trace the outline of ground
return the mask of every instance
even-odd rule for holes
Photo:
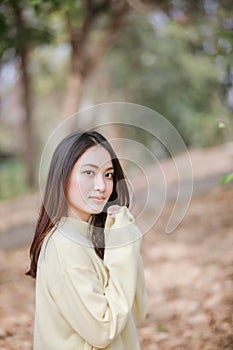
[[[193,199],[189,212],[180,226],[175,232],[168,236],[159,230],[149,233],[145,238],[143,249],[149,303],[148,316],[139,330],[143,349],[148,350],[222,350],[228,350],[233,349],[233,227],[232,213],[233,209],[233,190],[217,189],[206,195]]]
[[[183,221],[171,235],[164,234],[164,227],[172,208],[172,203],[167,203],[160,219],[153,229],[144,236],[142,250],[145,268],[146,283],[148,295],[148,313],[146,319],[138,328],[138,332],[143,350],[233,350],[233,221],[232,217],[233,207],[233,185],[216,186],[204,193],[196,193],[192,199],[189,209]],[[32,350],[34,307],[34,293],[35,281],[24,274],[28,266],[28,246],[21,243],[20,247],[6,247],[0,250],[0,350]]]

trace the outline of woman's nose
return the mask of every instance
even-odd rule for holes
[[[105,189],[105,183],[104,178],[102,174],[97,174],[96,178],[95,179],[95,190],[103,192]]]

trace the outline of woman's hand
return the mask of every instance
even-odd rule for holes
[[[118,205],[114,205],[110,206],[107,210],[107,214],[113,219],[115,219],[116,214],[120,211],[122,207]]]
[[[126,225],[133,221],[134,221],[133,215],[131,214],[129,210],[126,206],[112,205],[107,210],[107,216],[105,226],[107,229],[113,227],[111,226],[118,227],[124,226]]]

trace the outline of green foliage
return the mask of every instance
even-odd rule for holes
[[[4,63],[14,58],[5,53],[10,50],[15,54],[12,56],[17,56],[26,46],[30,50],[41,44],[51,43],[54,37],[51,29],[48,25],[45,17],[37,15],[33,6],[30,5],[30,1],[26,1],[18,2],[14,0],[3,0],[0,6],[0,51],[1,63]]]
[[[26,182],[25,177],[25,170],[23,162],[19,159],[13,159],[9,160],[1,161],[0,166],[0,200],[6,199],[9,198],[14,197],[23,193],[27,190]]]
[[[219,131],[217,121],[223,117],[228,118],[230,112],[225,104],[225,90],[221,83],[220,78],[222,71],[226,72],[226,65],[219,67],[217,58],[220,52],[209,54],[204,50],[205,39],[203,32],[203,22],[191,21],[185,24],[181,24],[168,18],[164,26],[156,27],[150,17],[137,16],[133,14],[128,25],[124,30],[122,37],[114,46],[105,62],[111,75],[110,86],[123,97],[127,96],[127,100],[148,106],[162,114],[177,128],[188,146],[208,146],[223,141],[222,135]],[[205,22],[205,26],[211,31],[211,23]],[[221,56],[224,63],[226,56]],[[227,59],[229,55],[225,52]]]
[[[162,333],[163,333],[166,332],[164,333],[168,332],[167,327],[164,325],[160,323],[158,323],[157,326],[157,332]]]
[[[231,173],[226,175],[221,178],[220,183],[223,185],[227,184],[232,181],[233,181],[233,172]]]

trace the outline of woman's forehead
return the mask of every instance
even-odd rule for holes
[[[101,145],[98,145],[94,146],[85,151],[80,158],[79,157],[78,163],[80,166],[89,165],[91,164],[99,167],[104,166],[112,166],[112,161],[110,153],[102,146]]]

